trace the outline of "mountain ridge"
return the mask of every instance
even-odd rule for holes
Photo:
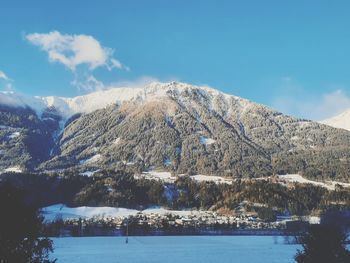
[[[227,94],[207,86],[196,86],[178,82],[171,82],[165,83],[157,82],[153,82],[144,86],[130,87],[113,87],[103,90],[97,91],[83,95],[72,97],[49,96],[45,97],[37,96],[27,96],[19,93],[4,91],[0,92],[0,105],[4,105],[16,107],[29,107],[36,111],[39,116],[48,108],[56,108],[64,117],[68,118],[77,113],[88,113],[103,108],[112,104],[120,104],[126,101],[134,101],[132,100],[146,101],[148,97],[165,97],[167,92],[174,92],[180,93],[190,89],[197,89],[215,95],[221,95],[225,97],[232,97],[244,101],[249,102],[248,100],[232,95]]]
[[[262,105],[206,87],[200,87],[182,83],[171,82],[169,83],[152,83],[145,87],[103,91],[107,98],[98,97],[94,105],[91,101],[100,92],[68,100],[71,104],[66,116],[59,115],[65,108],[50,108],[43,111],[40,117],[36,115],[34,110],[27,109],[26,114],[39,126],[31,125],[29,130],[40,126],[41,135],[44,130],[51,134],[50,140],[40,135],[43,140],[43,145],[47,144],[46,156],[42,155],[39,159],[28,152],[25,157],[34,164],[29,166],[23,161],[21,165],[39,171],[58,171],[72,169],[79,173],[101,169],[118,169],[127,170],[137,173],[152,169],[162,169],[178,174],[202,174],[239,177],[260,177],[274,174],[297,173],[319,180],[333,178],[345,181],[349,181],[350,133],[311,121],[288,116]],[[11,139],[9,130],[0,128],[0,138],[3,142],[0,146],[0,168],[7,169],[18,164],[11,161],[6,149],[17,149],[21,157],[32,137],[18,137]],[[5,122],[11,127],[24,125],[21,121],[7,121],[17,119],[24,114],[7,108],[0,116],[0,121]],[[56,136],[51,130],[55,127]],[[65,127],[59,126],[65,121]]]
[[[350,109],[348,109],[343,112],[335,116],[324,120],[320,122],[320,123],[328,125],[333,127],[336,128],[344,129],[350,131]]]

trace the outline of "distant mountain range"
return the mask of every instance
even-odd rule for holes
[[[350,174],[350,132],[342,129],[338,129],[319,123],[287,116],[262,105],[206,87],[200,87],[177,82],[163,83],[156,82],[139,88],[118,88],[100,91],[73,98],[49,97],[31,97],[9,92],[0,92],[0,171],[24,171],[55,172],[70,170],[80,173],[102,169],[119,169],[137,172],[154,169],[170,171],[176,174],[198,174],[243,177],[260,177],[275,174],[298,173],[307,177],[319,180],[329,178],[347,182]],[[328,120],[323,123],[333,125]]]

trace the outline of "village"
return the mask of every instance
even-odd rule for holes
[[[284,234],[290,231],[294,231],[310,222],[300,220],[300,218],[286,217],[279,217],[276,221],[270,222],[265,222],[252,214],[228,215],[222,215],[216,212],[210,211],[197,211],[190,213],[175,214],[169,213],[144,213],[140,212],[134,215],[111,217],[97,216],[89,218],[69,218],[57,220],[50,225],[60,226],[60,235],[95,235],[95,233],[113,235],[165,233],[182,234],[190,234],[211,233],[216,234],[255,233],[259,232],[267,234],[272,233]]]

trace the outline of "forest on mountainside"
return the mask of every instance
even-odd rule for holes
[[[197,182],[186,176],[180,177],[173,183],[164,183],[156,180],[136,179],[130,174],[120,171],[100,171],[91,177],[83,176],[72,173],[66,173],[62,175],[30,174],[4,174],[0,176],[0,182],[9,182],[24,190],[27,196],[27,200],[37,207],[43,207],[58,203],[62,203],[72,206],[105,206],[135,208],[145,208],[156,205],[174,209],[206,209],[215,210],[224,209],[230,211],[236,211],[242,207],[242,202],[246,211],[259,212],[262,207],[270,209],[277,214],[307,215],[313,213],[318,213],[334,207],[344,209],[350,208],[350,189],[339,186],[333,191],[318,186],[307,184],[296,184],[292,187],[287,187],[269,180],[237,180],[232,185],[224,184],[216,184],[212,182]]]

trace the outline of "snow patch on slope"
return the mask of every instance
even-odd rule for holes
[[[149,172],[143,172],[143,173],[139,175],[137,175],[133,176],[137,179],[144,178],[142,179],[155,180],[170,183],[174,183],[176,179],[175,175],[174,177],[170,172],[150,171],[147,171]]]
[[[102,156],[100,155],[102,154],[97,154],[93,156],[88,159],[81,160],[80,163],[81,165],[85,164],[89,164],[94,163],[100,160]]]
[[[94,175],[95,173],[100,171],[98,168],[97,170],[91,171],[87,171],[80,173],[80,175],[90,177]]]
[[[137,179],[142,178],[151,180],[155,180],[164,182],[169,183],[174,183],[176,180],[176,176],[174,176],[169,172],[150,171],[148,172],[144,172],[140,175],[135,175],[136,180]],[[233,179],[217,176],[205,175],[201,175],[197,174],[199,175],[191,175],[190,178],[195,181],[198,182],[213,182],[217,184],[232,184],[233,180]],[[179,177],[185,176],[187,175],[181,174],[180,173]]]
[[[119,136],[116,140],[115,138],[115,141],[112,143],[116,145],[119,144],[120,140]]]
[[[190,178],[198,182],[214,182],[216,184],[232,184],[233,180],[231,179],[226,178],[218,176],[213,176],[203,175],[197,174],[199,175],[194,175],[190,176]]]
[[[305,178],[300,175],[296,174],[288,174],[284,175],[278,175],[278,177],[279,179],[288,183],[295,183],[306,184],[310,184],[326,188],[329,190],[335,190],[336,185],[339,185],[343,187],[350,187],[350,185],[349,183],[345,183],[334,181],[320,182],[309,180]]]
[[[208,138],[204,136],[201,136],[200,139],[200,143],[205,145],[209,145],[214,143],[217,141],[211,138]]]
[[[20,136],[20,132],[15,132],[11,134],[8,136],[10,139],[12,139],[16,138]]]
[[[12,166],[14,167],[10,167],[3,170],[2,173],[10,172],[15,173],[21,173],[22,171],[22,169],[18,166]]]
[[[344,112],[334,117],[322,121],[319,123],[325,124],[331,126],[335,128],[341,128],[350,131],[350,109],[349,109]]]

